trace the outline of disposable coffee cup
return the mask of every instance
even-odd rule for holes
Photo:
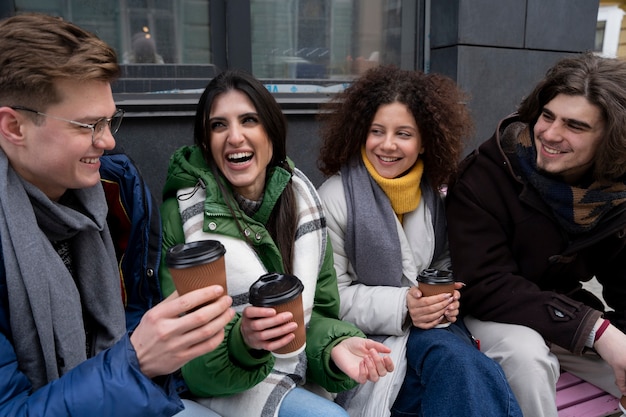
[[[626,414],[626,396],[622,396],[620,400],[619,405],[620,409],[623,414]]]
[[[455,287],[454,278],[451,271],[434,269],[430,268],[431,269],[426,269],[419,273],[417,278],[419,291],[420,290],[424,296],[430,296],[445,293],[449,293],[453,295]],[[444,315],[442,322],[435,327],[440,328],[449,326],[451,324]]]
[[[205,240],[186,243],[178,244],[170,248],[166,251],[166,264],[171,274],[176,289],[180,296],[194,290],[212,285],[220,285],[224,290],[224,294],[227,294],[227,288],[224,255],[226,251],[224,247],[219,241],[213,240]]]
[[[302,352],[306,346],[306,331],[304,323],[304,315],[302,299],[303,284],[296,276],[276,273],[269,273],[260,277],[256,282],[252,284],[249,290],[249,300],[252,305],[258,307],[270,307],[275,309],[277,313],[288,311],[292,313],[293,317],[292,321],[296,322],[298,326],[295,332],[295,339],[285,346],[272,352],[273,355],[279,358],[286,358],[296,356]]]

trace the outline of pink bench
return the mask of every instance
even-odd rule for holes
[[[560,377],[557,383],[557,391],[556,398],[558,414],[559,417],[591,417],[622,416],[619,407],[619,400],[595,386],[567,372],[563,372]]]

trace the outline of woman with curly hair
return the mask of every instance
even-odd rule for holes
[[[456,283],[454,294],[423,296],[416,279],[420,271],[430,268],[446,270],[450,269],[442,189],[453,174],[462,150],[463,140],[471,131],[472,121],[465,104],[465,96],[452,80],[442,76],[384,66],[371,69],[325,106],[321,116],[322,149],[319,161],[322,172],[329,177],[319,190],[323,203],[334,253],[334,265],[337,272],[340,296],[340,318],[354,324],[370,337],[382,341],[391,348],[396,369],[393,374],[375,384],[365,384],[339,397],[338,401],[354,416],[521,416],[520,409],[499,366],[480,352],[458,315],[461,283]]]

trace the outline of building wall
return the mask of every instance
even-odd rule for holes
[[[576,7],[572,7],[572,0],[437,0],[432,2],[431,70],[451,76],[471,95],[469,105],[476,122],[476,132],[467,150],[472,149],[492,134],[498,121],[515,110],[522,99],[542,77],[547,69],[560,58],[593,48],[599,1],[587,0],[576,0]]]
[[[626,9],[626,0],[600,0],[600,8],[617,8],[621,9],[621,16],[620,32],[618,36],[618,43],[616,56],[622,59],[626,58],[626,19],[623,19],[623,16],[626,12],[624,12]],[[599,21],[601,17],[599,13],[598,19]]]
[[[593,0],[425,0],[431,9],[429,70],[443,73],[453,78],[470,96],[469,106],[476,123],[476,129],[466,148],[467,153],[491,135],[499,120],[515,110],[518,104],[551,65],[562,57],[593,48],[599,1]],[[135,113],[125,120],[118,134],[118,141],[139,164],[156,196],[160,198],[169,155],[180,146],[192,143],[193,105],[187,104],[187,111]],[[279,100],[287,111],[288,125],[288,153],[300,168],[318,185],[324,180],[317,168],[316,161],[319,149],[318,127],[315,117],[315,105],[310,103],[307,109],[287,109],[289,102]]]

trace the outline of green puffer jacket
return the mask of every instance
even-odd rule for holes
[[[215,179],[203,158],[200,149],[194,145],[177,150],[171,158],[164,190],[161,211],[163,226],[163,252],[160,278],[163,294],[167,296],[174,291],[171,276],[165,264],[165,252],[169,247],[185,241],[176,193],[178,189],[201,187],[206,189],[203,226],[204,232],[215,234],[215,239],[225,236],[243,241],[243,237],[222,197]],[[330,392],[339,392],[355,387],[357,383],[342,372],[333,364],[330,355],[331,349],[342,340],[354,336],[365,337],[363,333],[355,327],[338,319],[339,298],[331,245],[328,239],[316,283],[313,309],[307,330],[307,380],[315,382]],[[183,374],[192,392],[199,396],[223,396],[242,392],[254,386],[266,378],[274,365],[274,357],[268,352],[261,354],[246,347],[240,332],[241,317],[238,313],[226,328],[225,340],[216,350],[192,361],[183,367]],[[256,255],[268,271],[282,272],[282,263],[279,251],[262,222],[257,221],[237,211],[246,225],[246,232],[250,231]],[[262,205],[255,217],[267,219],[276,201],[289,181],[290,174],[281,169],[269,174]],[[233,307],[240,312],[247,303],[247,296],[232,293],[229,283],[229,294],[234,298]],[[323,229],[325,235],[325,219],[321,217]]]

